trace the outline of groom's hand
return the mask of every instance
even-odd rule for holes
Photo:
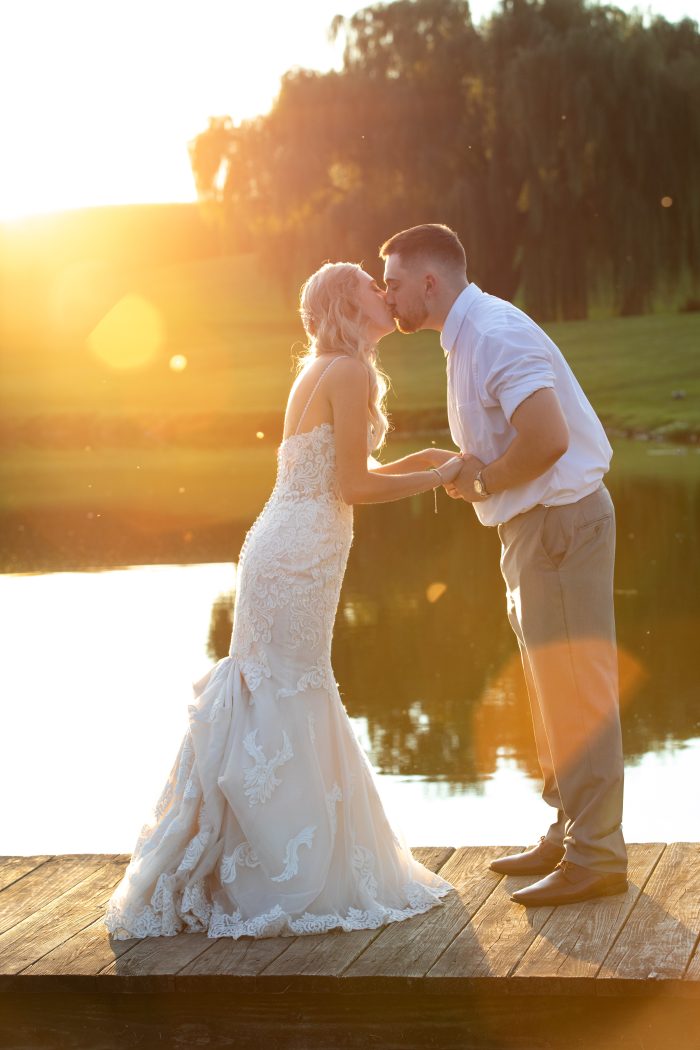
[[[456,499],[460,498],[472,503],[482,502],[489,497],[478,495],[474,488],[474,480],[479,470],[486,465],[476,457],[465,452],[462,456],[463,464],[462,469],[453,482],[445,486],[445,490],[451,497]]]

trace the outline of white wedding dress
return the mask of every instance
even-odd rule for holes
[[[330,660],[332,633],[342,580],[352,539],[352,507],[342,501],[336,481],[333,426],[325,422],[306,432],[295,432],[279,445],[277,478],[271,496],[245,538],[240,554],[230,653],[193,685],[195,700],[189,707],[189,724],[165,787],[148,823],[144,824],[123,877],[112,895],[102,921],[116,939],[174,935],[182,931],[205,931],[209,937],[282,936],[371,928],[408,918],[437,905],[453,885],[416,861],[402,834],[390,826],[377,790],[375,774],[355,736],[335,682]]]

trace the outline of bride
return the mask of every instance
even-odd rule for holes
[[[374,928],[421,913],[438,904],[453,886],[414,859],[402,833],[391,827],[378,794],[374,771],[356,738],[335,682],[330,660],[333,625],[352,536],[354,503],[379,503],[426,492],[456,477],[462,460],[445,450],[429,449],[381,466],[369,454],[382,444],[388,425],[383,406],[386,384],[376,366],[376,343],[394,329],[394,320],[379,286],[360,266],[348,263],[326,263],[303,284],[300,313],[308,338],[307,351],[289,395],[274,490],[245,539],[239,556],[231,651],[194,684],[188,726],[170,774],[149,821],[142,828],[129,863],[101,921],[117,940],[203,931],[210,937],[270,937]]]

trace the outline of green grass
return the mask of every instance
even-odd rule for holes
[[[270,445],[259,444],[249,448],[217,450],[202,449],[98,450],[94,451],[23,449],[0,461],[0,484],[3,510],[26,512],[57,508],[100,515],[137,509],[155,519],[173,517],[208,523],[253,519],[266,500],[274,480],[276,465],[276,450]]]
[[[634,441],[621,439],[612,441],[614,451],[610,473],[611,478],[644,478],[650,480],[671,481],[697,485],[700,480],[700,447],[689,445]]]
[[[293,303],[285,302],[251,257],[172,264],[141,272],[128,290],[147,299],[163,319],[165,341],[149,365],[137,370],[115,370],[96,360],[79,337],[57,330],[55,340],[4,357],[2,394],[6,451],[0,463],[3,508],[19,512],[57,509],[101,516],[136,509],[157,521],[164,517],[203,522],[252,520],[267,499],[275,474],[275,425],[280,424],[292,374],[292,347],[301,345],[302,332]],[[612,318],[545,326],[568,359],[595,408],[610,430],[700,434],[700,314],[668,314],[622,319]],[[406,426],[426,412],[444,418],[445,380],[444,357],[435,332],[406,337],[393,335],[381,344],[381,361],[393,384],[388,406],[402,426],[390,440],[382,458],[396,458],[431,441],[431,437],[406,438]],[[665,449],[648,442],[617,442],[612,474],[697,479],[700,459],[693,445]],[[179,444],[158,443],[158,421],[180,419]],[[85,332],[94,306],[87,292],[76,306],[73,327]],[[182,372],[172,372],[167,363],[173,353],[185,354],[189,366]],[[214,426],[213,415],[241,422],[237,427]],[[673,390],[686,391],[683,400],[672,399]],[[263,442],[254,437],[257,428],[267,431]],[[154,429],[150,437],[143,437],[143,426]],[[449,436],[435,439],[449,447]]]
[[[634,430],[649,431],[668,427],[670,432],[685,427],[696,434],[700,429],[700,313],[682,314],[655,314],[631,318],[613,318],[548,326],[549,333],[562,350],[599,415],[610,425]],[[685,398],[676,400],[672,397],[673,391],[685,391]]]
[[[543,326],[563,352],[596,411],[611,429],[650,431],[665,428],[700,433],[700,314],[657,314],[638,317],[552,324]],[[445,386],[442,354],[434,334],[422,333],[412,337],[392,336],[382,353],[382,361],[396,389],[395,407],[411,410],[444,404]],[[676,400],[671,395],[680,389],[685,392],[685,398]]]
[[[294,297],[285,298],[255,257],[205,258],[205,236],[192,211],[133,214],[128,236],[124,232],[125,213],[116,213],[77,221],[76,236],[66,236],[65,220],[56,220],[48,242],[38,226],[5,238],[2,262],[4,281],[0,383],[1,428],[0,489],[3,508],[16,514],[54,512],[88,518],[136,513],[156,530],[175,520],[204,524],[252,520],[266,501],[275,478],[275,443],[293,374],[293,350],[301,350],[303,337]],[[590,321],[544,325],[566,357],[609,432],[658,432],[671,439],[700,434],[700,314],[665,313],[625,319],[596,317]],[[408,437],[428,419],[445,424],[445,364],[437,333],[391,336],[380,344],[380,361],[393,382],[388,404],[398,426],[381,458],[390,460],[431,442],[432,435]],[[90,350],[88,336],[123,296],[136,296],[147,302],[160,322],[162,337],[147,365],[127,369],[108,366]],[[661,447],[650,442],[616,441],[611,476],[697,480],[700,456],[692,444]],[[187,357],[186,370],[174,372],[168,362],[175,353]],[[137,340],[142,332],[135,323],[123,341]],[[139,240],[132,230],[157,231]],[[450,446],[447,435],[435,441]]]
[[[213,450],[205,449],[109,450],[97,451],[24,449],[0,461],[0,487],[3,509],[28,513],[55,509],[107,516],[136,511],[156,522],[176,518],[199,524],[253,520],[266,501],[275,479],[276,455],[273,445],[257,444],[246,448]],[[664,445],[648,442],[615,440],[610,478],[640,477],[696,483],[700,475],[700,448]],[[390,438],[380,458],[385,462],[431,444],[429,436],[410,439]],[[435,439],[435,444],[451,447],[449,438]]]
[[[128,369],[110,367],[95,356],[88,344],[89,335],[114,304],[98,282],[69,296],[62,313],[53,310],[49,294],[45,315],[41,332],[32,328],[35,319],[25,309],[14,321],[14,352],[6,346],[2,358],[2,401],[4,413],[15,417],[72,413],[129,414],[231,413],[283,407],[293,374],[291,346],[302,347],[303,330],[291,304],[287,304],[259,271],[253,257],[187,262],[136,273],[122,289],[124,295],[135,295],[148,302],[160,320],[164,339],[145,366]],[[188,363],[185,371],[175,372],[168,366],[171,356],[184,354]]]
[[[635,477],[682,482],[696,485],[700,479],[700,447],[652,441],[619,438],[612,441],[613,455],[608,480]],[[428,436],[406,439],[390,437],[380,458],[384,461],[395,459],[432,444],[450,449],[453,444],[448,436],[433,439]]]
[[[163,321],[164,342],[147,366],[129,370],[112,369],[93,356],[84,341],[94,321],[100,289],[94,290],[94,302],[85,288],[73,303],[70,334],[65,320],[48,311],[43,343],[4,356],[2,400],[4,415],[17,418],[74,414],[133,416],[223,413],[227,414],[281,414],[293,376],[292,349],[301,347],[303,334],[293,302],[286,302],[252,256],[180,263],[135,274],[126,291],[146,298]],[[612,318],[544,325],[562,350],[599,415],[610,429],[700,433],[700,314],[665,313],[631,318]],[[444,408],[445,386],[444,359],[436,333],[421,333],[408,337],[393,335],[381,343],[380,358],[392,381],[389,410],[409,414]],[[173,354],[185,354],[189,366],[175,374],[167,363]],[[685,392],[684,399],[672,399],[677,389]]]

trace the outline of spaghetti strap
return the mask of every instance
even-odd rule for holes
[[[308,398],[293,434],[297,434],[300,426],[303,420],[307,410],[320,384],[323,377],[336,361],[341,358],[336,357],[324,368]]]

